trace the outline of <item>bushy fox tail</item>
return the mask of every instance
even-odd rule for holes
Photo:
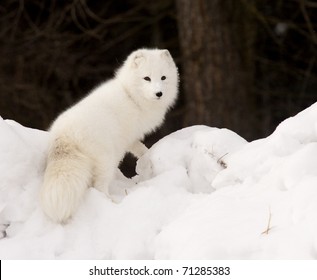
[[[40,198],[42,207],[45,214],[55,222],[60,223],[66,222],[73,214],[76,210],[86,191],[91,184],[92,176],[92,169],[91,160],[79,150],[77,146],[68,139],[60,139],[55,140],[51,146],[49,151],[47,164],[44,176],[44,180]]]

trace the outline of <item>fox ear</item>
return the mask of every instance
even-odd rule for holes
[[[173,59],[170,53],[167,49],[165,49],[161,51],[161,57],[167,61],[169,65],[173,65]]]
[[[170,52],[166,49],[164,49],[163,51],[162,49],[161,55],[162,57],[171,58],[171,56]]]
[[[140,51],[138,51],[134,53],[132,59],[132,67],[134,68],[138,68],[139,66],[145,58],[142,52]]]

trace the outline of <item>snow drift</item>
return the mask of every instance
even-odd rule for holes
[[[110,189],[112,200],[93,188],[89,189],[79,210],[67,225],[54,224],[47,219],[39,207],[38,197],[43,175],[47,145],[47,132],[26,128],[13,121],[0,119],[0,259],[283,259],[317,259],[317,103],[306,110],[280,124],[271,136],[249,143],[230,130],[198,126],[182,129],[158,141],[137,163],[137,176],[129,180],[119,172]]]

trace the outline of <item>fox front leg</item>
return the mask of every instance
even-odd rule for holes
[[[148,149],[142,142],[138,141],[137,141],[130,147],[129,152],[131,153],[139,159],[140,158],[148,151]]]

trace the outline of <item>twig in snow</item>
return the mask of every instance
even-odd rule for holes
[[[269,215],[268,222],[266,230],[261,233],[262,234],[267,234],[268,236],[269,231],[272,229],[271,224],[271,216],[272,218],[271,208],[269,208]]]
[[[222,160],[227,154],[228,156],[228,153],[226,153],[218,159],[217,162],[219,164],[224,168],[227,168],[227,164]]]

